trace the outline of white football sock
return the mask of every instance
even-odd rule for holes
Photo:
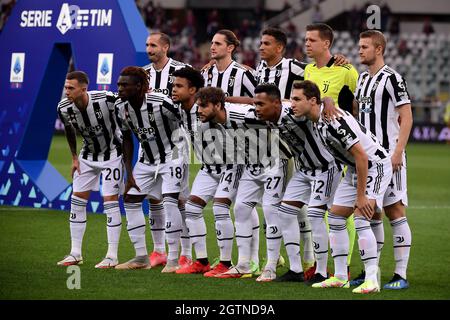
[[[280,253],[280,248],[282,237],[282,233],[279,224],[278,209],[279,205],[263,205],[263,210],[267,226],[266,229],[266,236],[267,258],[267,263],[265,268],[275,271]]]
[[[213,211],[215,220],[215,224],[217,240],[220,252],[220,261],[231,261],[232,255],[232,250],[234,235],[234,228],[233,223],[231,219],[230,213],[230,209],[228,204],[218,202],[214,202],[213,207]]]
[[[161,253],[166,253],[165,240],[165,218],[164,207],[162,203],[158,203],[156,204],[150,203],[149,221],[153,242],[153,251]]]
[[[410,249],[412,241],[411,231],[406,217],[402,217],[397,219],[390,222],[392,227],[393,237],[394,251],[394,255],[396,263],[395,269],[395,273],[406,279],[406,275],[410,252]]]
[[[71,208],[69,222],[70,222],[71,244],[71,250],[70,254],[76,257],[81,257],[82,249],[82,243],[86,227],[87,218],[86,211],[87,200],[85,200],[79,197],[72,195],[71,200]]]
[[[253,229],[252,230],[251,251],[251,261],[252,261],[258,265],[259,265],[259,250],[260,228],[260,224],[258,212],[256,208],[257,207],[253,208],[251,216]]]
[[[328,244],[329,240],[328,233],[325,221],[325,209],[314,208],[308,207],[308,216],[311,223],[312,231],[312,237],[314,244],[314,250],[316,262],[316,273],[320,273],[322,276],[326,277],[327,273],[328,251]]]
[[[182,219],[181,214],[178,207],[178,199],[168,196],[163,197],[163,203],[164,209],[166,216],[166,237],[168,245],[168,259],[173,261],[178,259],[179,245],[181,237],[182,227]]]
[[[251,202],[237,202],[234,208],[236,233],[235,234],[238,251],[239,258],[238,259],[238,265],[250,268],[249,264],[251,257],[251,241],[253,232],[253,228],[251,218],[253,208],[254,210],[255,203]]]
[[[312,236],[310,220],[309,220],[307,212],[308,207],[305,204],[300,210],[297,216],[298,222],[300,229],[300,235],[301,243],[303,243],[303,261],[311,263],[315,261],[314,256],[312,240]]]
[[[181,251],[180,255],[188,257],[190,259],[192,259],[192,248],[188,230],[186,225],[185,218],[186,218],[185,211],[185,205],[179,205],[180,215],[181,213],[182,222],[181,243]]]
[[[142,208],[142,203],[133,203],[125,202],[124,205],[126,213],[127,223],[127,229],[130,239],[134,246],[136,252],[136,256],[143,256],[148,254],[147,252],[145,234],[145,217]]]
[[[347,218],[332,214],[329,210],[328,220],[330,231],[329,235],[330,243],[331,253],[334,260],[335,272],[335,277],[336,277],[342,280],[348,280],[347,260],[349,249],[349,238],[348,233],[346,227],[346,219]]]
[[[371,273],[367,270],[371,270],[377,267],[377,247],[376,240],[371,228],[370,223],[365,217],[359,216],[354,216],[355,228],[358,235],[358,243],[360,255],[365,267],[366,275],[366,280],[370,280],[377,281],[376,274]]]
[[[284,243],[289,260],[290,264],[290,270],[298,273],[303,271],[301,260],[300,251],[300,230],[297,216],[301,208],[283,203],[281,203],[278,211],[279,225],[281,229],[282,234]]]
[[[194,247],[197,259],[207,258],[206,235],[207,231],[205,222],[203,216],[203,207],[200,205],[188,200],[185,206],[186,210],[186,223],[189,233],[192,245]]]
[[[104,211],[107,217],[107,229],[108,247],[108,251],[105,257],[109,257],[113,259],[117,259],[118,255],[118,247],[120,238],[122,222],[120,209],[118,201],[108,201],[104,203]]]
[[[377,242],[377,265],[379,265],[382,250],[384,243],[384,230],[383,221],[381,220],[375,220],[371,219],[370,224],[372,231],[373,232]]]

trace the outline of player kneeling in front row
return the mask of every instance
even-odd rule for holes
[[[312,288],[323,288],[338,287],[349,288],[349,282],[346,265],[349,248],[349,240],[346,228],[346,220],[354,210],[355,218],[355,225],[358,236],[358,242],[361,258],[364,264],[366,275],[364,283],[354,289],[353,293],[365,293],[376,292],[380,290],[378,278],[377,253],[377,243],[370,226],[370,221],[375,211],[381,209],[384,194],[392,177],[392,165],[387,152],[373,135],[347,112],[343,110],[341,116],[333,120],[326,120],[321,117],[320,92],[317,86],[309,81],[294,84],[291,100],[297,102],[292,105],[295,116],[305,116],[314,123],[324,147],[340,161],[348,165],[347,173],[339,185],[329,215],[330,237],[330,244],[335,266],[335,272],[334,276],[322,282],[313,284]]]
[[[97,185],[101,174],[104,205],[107,221],[108,251],[105,258],[94,267],[99,268],[114,268],[118,263],[117,253],[121,229],[121,217],[118,200],[119,194],[123,186],[122,179],[122,163],[121,136],[117,126],[114,114],[114,105],[116,98],[111,92],[101,91],[87,91],[89,80],[87,74],[81,71],[75,71],[67,74],[64,87],[67,98],[63,99],[58,105],[58,114],[65,127],[65,133],[72,155],[73,192],[71,201],[70,226],[72,246],[70,254],[56,264],[60,266],[78,265],[83,263],[82,252],[82,242],[86,227],[86,207],[90,193]],[[84,144],[79,157],[76,153],[76,136],[75,129],[82,135]]]

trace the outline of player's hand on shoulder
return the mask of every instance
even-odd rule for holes
[[[334,120],[343,115],[335,105],[333,99],[329,97],[324,97],[322,101],[323,101],[324,107],[322,111],[322,116],[323,116],[325,120],[330,121]]]
[[[336,54],[335,56],[334,54],[334,59],[335,59],[334,63],[336,66],[347,65],[345,64],[350,64],[350,62],[344,55],[340,54]]]
[[[213,59],[211,59],[207,64],[202,67],[200,71],[203,72],[207,70],[215,64],[217,62]]]

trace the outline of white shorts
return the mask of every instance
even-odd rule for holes
[[[384,195],[391,180],[392,174],[392,167],[390,158],[387,158],[375,164],[368,170],[366,189],[366,196],[370,199],[376,200],[377,209],[382,209]],[[348,207],[354,208],[357,197],[357,178],[356,169],[349,166],[345,175],[338,187],[334,198],[333,205]]]
[[[393,172],[392,178],[384,195],[383,204],[384,207],[391,205],[401,200],[404,206],[408,207],[407,186],[407,173],[406,156],[403,152],[403,164],[400,170],[396,172]]]
[[[204,170],[199,170],[192,186],[191,195],[199,197],[206,203],[212,198],[225,198],[234,201],[238,187],[239,181],[242,174],[243,165],[237,165],[230,169],[226,170],[221,173],[209,173]]]
[[[163,194],[174,193],[180,193],[183,188],[183,183],[187,165],[182,162],[169,161],[163,164],[146,164],[139,162],[136,163],[133,169],[133,175],[137,185],[140,189],[140,192],[134,188],[129,189],[128,195],[146,195],[152,199],[161,200]]]
[[[293,175],[288,184],[282,201],[299,201],[311,207],[320,207],[325,205],[329,208],[331,207],[335,193],[339,184],[342,173],[337,167],[332,167],[332,168],[324,172],[317,173],[315,176],[296,170]]]
[[[124,189],[122,156],[119,156],[114,159],[106,161],[92,161],[79,158],[81,175],[75,170],[73,177],[73,192],[82,192],[94,190],[98,190],[100,175],[102,179],[102,196],[108,196],[117,195],[122,193]]]
[[[283,198],[284,192],[286,188],[288,165],[287,160],[280,160],[278,168],[269,171],[259,170],[259,167],[253,166],[246,166],[241,179],[240,180],[236,199],[236,203],[249,202],[259,203],[265,205],[279,204]]]

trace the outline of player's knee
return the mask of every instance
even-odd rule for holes
[[[346,229],[346,218],[342,216],[336,215],[329,211],[328,220],[330,231],[336,231],[334,232],[342,231]]]
[[[108,196],[104,196],[103,198],[104,202],[113,201],[118,201],[119,197],[118,195],[112,195]]]
[[[72,197],[74,196],[78,198],[80,198],[87,201],[88,200],[90,195],[90,191],[86,191],[82,192],[73,192]]]
[[[127,203],[139,203],[143,201],[145,197],[145,196],[138,195],[134,195],[126,194],[124,197],[124,202]]]
[[[163,195],[163,202],[168,199],[173,200],[171,199],[175,199],[177,202],[178,204],[179,194],[180,193],[166,193],[164,194]]]
[[[388,217],[390,221],[398,219],[406,216],[406,212],[405,207],[402,202],[401,200],[391,205],[384,208],[386,216]]]
[[[234,209],[235,217],[236,221],[246,221],[251,218],[251,213],[255,205],[252,203],[236,202]]]
[[[190,200],[188,200],[185,205],[185,214],[186,220],[195,220],[203,218],[203,210],[204,206],[201,205]]]

